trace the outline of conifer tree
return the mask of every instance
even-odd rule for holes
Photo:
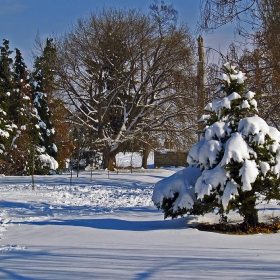
[[[28,75],[26,69],[27,68],[22,56],[20,50],[16,48],[16,54],[14,59],[13,68],[13,88],[11,97],[12,97],[11,103],[10,106],[10,110],[13,111],[13,119],[15,124],[20,127],[21,125],[25,124],[26,112],[26,108],[25,104],[26,102],[29,98],[24,90],[24,88],[29,86],[28,83]]]
[[[2,117],[1,116],[2,122],[1,121],[2,126],[2,130],[5,127],[8,118],[7,118],[3,116],[7,116],[8,102],[8,97],[12,89],[12,77],[11,68],[12,60],[9,56],[13,53],[9,49],[9,41],[7,40],[3,40],[3,46],[0,47],[0,101]],[[5,121],[5,125],[4,124]]]
[[[29,76],[26,65],[19,49],[16,48],[16,54],[14,59],[13,68],[13,109],[14,113],[13,117],[14,121],[18,128],[17,133],[14,138],[13,141],[15,148],[11,153],[12,157],[12,162],[14,166],[13,170],[14,174],[23,175],[31,173],[32,160],[34,147],[34,140],[39,137],[39,132],[36,127],[38,124],[38,120],[35,108],[34,107],[31,92],[31,88],[29,82]]]
[[[215,99],[206,106],[207,115],[203,115],[201,119],[206,125],[200,141],[190,149],[188,157],[189,168],[198,167],[201,173],[194,179],[191,173],[186,170],[185,188],[176,189],[174,186],[169,190],[170,185],[176,185],[174,179],[167,189],[162,182],[155,188],[153,198],[154,203],[165,211],[165,217],[169,216],[173,218],[185,214],[204,214],[211,211],[218,210],[222,220],[226,221],[225,214],[234,209],[243,217],[245,227],[256,227],[258,223],[258,215],[256,207],[260,199],[267,201],[274,199],[280,200],[280,132],[275,128],[267,125],[265,121],[258,116],[257,103],[254,97],[255,93],[250,91],[246,92],[244,86],[246,75],[227,62],[224,66],[226,73],[222,75],[220,91],[224,92],[224,97]]]
[[[47,130],[41,132],[43,136],[44,141],[43,145],[48,153],[57,160],[61,168],[65,167],[65,159],[68,159],[73,149],[72,139],[70,133],[69,125],[66,125],[64,120],[67,113],[65,106],[64,101],[56,95],[57,91],[56,90],[55,78],[56,72],[54,71],[57,58],[56,46],[54,40],[51,38],[47,38],[43,44],[38,37],[37,44],[39,51],[34,60],[34,65],[33,78],[35,86],[33,88],[34,96],[36,103],[36,107],[38,111],[38,114],[44,123],[46,124]]]
[[[8,123],[7,114],[3,107],[1,105],[3,104],[0,104],[0,172],[3,174],[6,168],[5,160],[6,150],[7,145],[9,145],[10,134],[10,130],[8,128]],[[1,91],[0,94],[2,94]]]
[[[39,144],[43,150],[45,150],[47,154],[56,158],[57,150],[54,140],[55,131],[54,126],[51,120],[51,112],[49,106],[49,101],[48,94],[52,93],[54,85],[54,74],[52,70],[52,63],[55,54],[55,50],[52,39],[46,38],[46,44],[41,55],[35,58],[33,76],[33,85],[32,94],[33,92],[34,105],[37,111],[39,120],[40,131],[40,135]]]
[[[57,169],[57,162],[50,156],[56,154],[56,147],[50,139],[54,131],[52,126],[48,119],[49,110],[47,106],[47,101],[44,100],[44,93],[41,81],[45,80],[43,74],[46,73],[46,78],[49,74],[39,70],[40,74],[38,79],[34,81],[34,87],[29,86],[29,75],[20,50],[16,49],[14,61],[11,57],[13,52],[9,49],[9,41],[4,39],[3,45],[0,49],[0,169],[1,173],[17,175],[30,174],[33,172],[35,162],[37,173],[47,173],[49,168],[53,169]],[[32,96],[31,90],[35,94]]]
[[[13,59],[9,56],[11,56],[12,52],[9,48],[9,40],[5,39],[3,39],[3,46],[0,47],[0,82],[1,98],[1,102],[4,98],[5,100],[6,93],[11,91],[12,89],[12,67]]]
[[[11,108],[12,101],[13,85],[13,80],[12,67],[13,59],[9,56],[11,56],[12,52],[9,48],[9,41],[5,39],[3,41],[3,46],[0,47],[0,149],[1,171],[3,173],[9,169],[7,162],[10,158],[9,151],[14,147],[11,143],[14,136],[16,132],[16,127],[13,121],[13,112]]]

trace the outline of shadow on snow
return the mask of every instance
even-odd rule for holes
[[[178,229],[187,228],[192,225],[193,217],[186,217],[179,219],[174,220],[150,221],[141,221],[125,220],[114,218],[81,219],[71,219],[67,220],[59,219],[44,221],[30,221],[20,222],[20,224],[27,224],[43,226],[47,225],[58,226],[69,226],[88,227],[97,229],[108,230],[133,231],[144,231],[161,230]]]

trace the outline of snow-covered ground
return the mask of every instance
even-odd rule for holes
[[[154,184],[160,180],[171,175],[180,169],[134,170],[131,175],[129,171],[123,170],[117,174],[104,171],[93,171],[92,182],[90,172],[82,172],[78,178],[73,174],[72,183],[70,187],[70,174],[35,177],[36,189],[32,190],[30,177],[1,177],[0,194],[0,279],[21,279],[25,280],[52,279],[72,280],[87,279],[231,279],[280,279],[280,234],[241,236],[224,235],[215,233],[201,232],[190,227],[198,221],[212,221],[218,218],[213,213],[203,218],[188,217],[174,220],[163,220],[163,214],[154,207],[151,200]],[[279,206],[275,203],[260,206],[260,215],[264,220],[279,215]],[[236,214],[231,214],[230,219],[235,221],[239,218]]]

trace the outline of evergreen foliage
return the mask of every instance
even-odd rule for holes
[[[225,97],[215,99],[205,107],[206,114],[199,120],[204,122],[205,128],[201,136],[201,140],[190,149],[187,163],[200,169],[200,174],[191,188],[189,182],[175,197],[173,189],[177,189],[175,180],[173,185],[164,186],[164,182],[155,187],[153,198],[154,203],[164,210],[165,217],[169,216],[173,218],[183,214],[202,215],[209,212],[217,211],[223,222],[227,220],[226,214],[233,210],[237,211],[243,218],[245,227],[256,227],[258,223],[258,216],[256,207],[259,201],[275,199],[280,200],[280,132],[273,127],[268,126],[266,122],[258,116],[257,103],[254,97],[255,93],[250,91],[246,92],[244,82],[247,77],[228,62],[223,66],[226,73],[222,75],[220,89]],[[195,198],[186,200],[185,196],[181,196],[180,202],[180,192],[189,193],[195,186]],[[186,175],[183,180],[191,180]],[[189,204],[184,203],[184,198]],[[167,196],[169,188],[171,190]]]
[[[12,66],[13,60],[9,57],[12,53],[9,47],[9,41],[5,39],[3,41],[3,46],[0,47],[0,122],[0,165],[1,171],[9,169],[6,163],[10,158],[9,151],[13,148],[12,141],[16,133],[16,127],[13,121],[13,110],[11,110],[12,101],[13,93],[13,81]]]
[[[9,48],[9,40],[4,39],[3,42],[3,46],[0,47],[0,79],[1,101],[6,98],[5,97],[6,93],[12,90],[12,69],[11,69],[13,61],[11,57],[9,56],[13,53],[12,52]]]
[[[236,71],[234,67],[229,62],[223,66],[227,73],[222,76],[222,82],[221,89],[226,95],[226,97],[212,102],[207,109],[210,117],[206,122],[206,128],[203,136],[206,142],[218,141],[219,148],[216,157],[212,165],[199,160],[197,161],[190,157],[188,162],[197,164],[202,170],[206,169],[213,170],[210,176],[215,176],[215,170],[220,168],[225,172],[225,176],[221,181],[216,184],[212,184],[210,188],[205,186],[210,182],[208,176],[202,176],[201,181],[196,186],[198,193],[198,198],[202,199],[210,193],[216,201],[216,205],[222,217],[231,210],[237,210],[244,219],[245,225],[255,227],[258,223],[258,218],[256,206],[261,197],[266,200],[275,199],[280,199],[280,182],[278,169],[274,169],[279,151],[275,150],[275,146],[279,145],[279,135],[275,138],[275,133],[276,129],[269,127],[262,119],[257,116],[257,103],[253,98],[255,93],[249,92],[244,95],[244,82],[246,78],[244,74],[240,71]],[[248,151],[239,154],[233,149],[240,149],[240,145],[244,145]],[[216,133],[216,129],[211,128],[223,124],[223,134]],[[263,164],[271,169],[264,173],[262,168]],[[202,190],[206,187],[208,191]],[[214,123],[211,121],[217,119]],[[238,139],[237,143],[233,142]]]
[[[52,39],[47,38],[45,46],[41,55],[35,58],[33,74],[33,82],[32,93],[34,101],[34,106],[36,109],[39,122],[38,124],[40,128],[40,135],[38,143],[41,149],[49,155],[55,158],[57,153],[57,149],[54,141],[54,137],[55,131],[54,126],[51,120],[51,112],[49,106],[48,93],[52,92],[54,85],[54,73],[52,69],[52,62],[55,57],[55,48]]]
[[[13,53],[9,48],[9,40],[3,40],[3,46],[0,47],[0,172],[7,175],[19,175],[39,173],[47,174],[49,169],[56,169],[57,165],[52,155],[56,154],[55,145],[48,139],[54,129],[51,125],[51,123],[46,121],[48,127],[42,119],[46,119],[50,118],[50,112],[48,108],[48,101],[41,98],[44,94],[38,90],[43,90],[42,86],[45,82],[45,77],[49,77],[47,82],[54,82],[47,71],[40,71],[40,77],[37,81],[31,80],[21,53],[19,49],[15,49],[15,55],[14,59],[11,57]],[[46,149],[42,144],[49,143]]]

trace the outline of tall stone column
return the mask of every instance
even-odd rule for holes
[[[197,119],[199,120],[203,114],[206,100],[205,85],[206,83],[205,68],[204,49],[203,40],[202,36],[199,36],[197,40],[198,42],[198,54],[199,60],[197,63]],[[199,136],[203,129],[203,123],[198,123],[198,134]]]

